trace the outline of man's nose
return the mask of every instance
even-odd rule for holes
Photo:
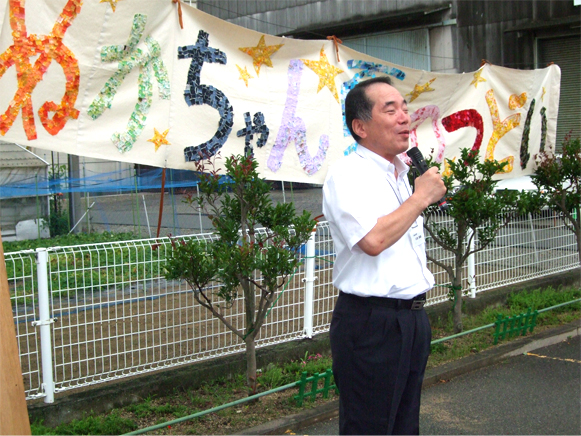
[[[411,119],[410,115],[402,110],[399,112],[398,122],[401,124],[409,124],[411,123]]]

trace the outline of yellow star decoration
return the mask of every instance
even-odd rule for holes
[[[542,90],[541,100],[544,101],[544,96],[546,92],[546,90],[544,86],[543,85]]]
[[[100,3],[108,3],[110,4],[113,11],[114,12],[115,12],[116,6],[118,1],[122,1],[120,0],[100,0]]]
[[[259,75],[260,68],[262,64],[272,68],[273,66],[270,57],[272,55],[281,48],[284,44],[268,46],[265,45],[265,37],[266,36],[262,35],[256,47],[243,47],[239,48],[239,50],[249,55],[253,58],[253,64],[258,77]]]
[[[437,79],[435,78],[434,78],[429,81],[423,85],[418,85],[416,84],[413,91],[405,95],[411,95],[410,102],[414,101],[417,97],[424,92],[434,91],[434,89],[430,87],[431,83],[432,83]]]
[[[320,59],[316,61],[304,59],[300,59],[304,64],[316,73],[319,77],[319,83],[317,93],[325,86],[330,90],[337,102],[339,102],[339,99],[335,83],[335,77],[344,71],[330,64],[329,63],[323,47],[320,52]]]
[[[154,134],[153,138],[149,139],[148,142],[151,142],[155,144],[155,149],[156,153],[157,151],[161,145],[170,145],[170,143],[166,138],[167,135],[169,131],[169,129],[165,130],[163,133],[159,133],[154,127]]]
[[[481,69],[476,72],[475,72],[473,76],[474,78],[470,84],[471,86],[473,83],[476,89],[479,82],[484,82],[487,80],[481,77],[482,69]]]
[[[515,94],[510,95],[509,100],[509,108],[512,110],[523,107],[527,100],[527,96],[526,92],[523,92],[523,93],[519,95]]]
[[[247,88],[248,86],[248,80],[254,77],[248,73],[246,66],[243,70],[240,66],[239,67],[236,63],[236,67],[238,68],[240,75],[239,79],[244,81],[244,82]]]

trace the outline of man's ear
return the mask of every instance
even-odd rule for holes
[[[365,128],[365,125],[363,121],[359,119],[354,119],[352,122],[352,128],[355,134],[356,134],[361,138],[365,138],[367,135]]]

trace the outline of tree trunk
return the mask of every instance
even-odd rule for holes
[[[453,315],[454,329],[454,333],[459,333],[463,331],[462,314],[462,298],[463,298],[461,289],[455,288],[454,291],[454,300]]]
[[[246,353],[247,369],[246,373],[247,377],[247,383],[249,392],[249,396],[253,395],[257,393],[257,378],[256,355],[254,335],[250,334],[245,340],[246,346]]]
[[[454,295],[453,318],[454,326],[454,333],[459,333],[463,331],[462,314],[462,301],[463,297],[462,292],[462,265],[458,265],[458,261],[456,265],[455,275],[452,282],[453,289]]]
[[[576,231],[575,235],[577,239],[577,254],[579,257],[579,286],[581,286],[581,231]],[[576,213],[581,213],[581,208],[580,211]]]

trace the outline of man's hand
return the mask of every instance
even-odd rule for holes
[[[438,172],[437,167],[431,167],[423,174],[415,179],[415,190],[413,196],[417,196],[418,200],[425,204],[424,209],[430,205],[439,201],[446,193],[446,188],[441,175]]]

